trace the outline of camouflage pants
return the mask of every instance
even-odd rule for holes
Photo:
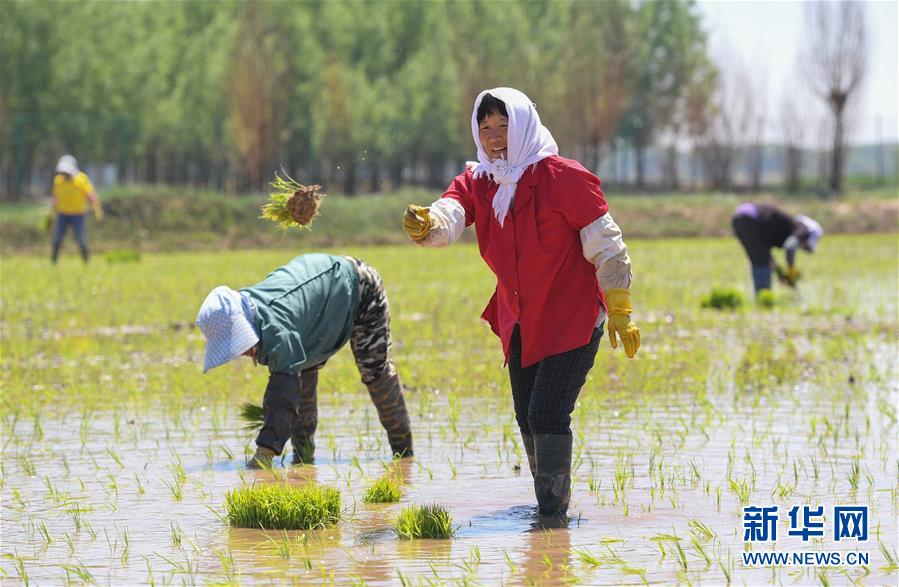
[[[375,269],[361,260],[348,257],[355,265],[359,277],[358,286],[359,302],[350,339],[350,344],[361,379],[368,389],[372,401],[378,413],[379,420],[387,433],[392,452],[401,455],[412,456],[412,439],[409,418],[404,401],[400,379],[390,358],[391,341],[389,304],[381,278]],[[317,393],[318,371],[323,365],[318,365],[301,373],[300,402],[297,419],[293,426],[292,443],[298,458],[314,449],[313,439],[317,424]]]

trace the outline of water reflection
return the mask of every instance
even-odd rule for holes
[[[570,552],[571,548],[570,530],[563,528],[542,530],[536,529],[527,533],[526,544],[514,583],[523,584],[557,585],[565,583],[570,571],[571,556]]]

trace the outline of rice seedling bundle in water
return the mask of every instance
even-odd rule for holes
[[[722,288],[715,288],[708,297],[704,298],[701,304],[703,308],[726,309],[735,309],[743,305],[743,294],[736,289]]]
[[[280,228],[285,229],[296,227],[310,228],[312,219],[317,215],[323,194],[319,192],[322,186],[316,185],[306,186],[297,182],[288,176],[284,178],[277,175],[271,184],[275,191],[270,194],[269,202],[262,207],[262,217],[274,221]]]
[[[238,527],[291,530],[292,529],[314,529],[329,526],[338,522],[340,517],[340,491],[334,488],[317,485],[298,487],[287,484],[270,484],[239,488],[226,494],[227,521],[230,525]]]
[[[421,506],[413,505],[402,509],[394,519],[393,531],[401,538],[405,539],[428,538],[437,538],[442,539],[451,538],[457,529],[453,527],[451,516],[446,508],[439,504]]]
[[[386,475],[380,478],[367,488],[362,501],[369,503],[394,503],[399,501],[401,494],[400,483],[391,475]]]

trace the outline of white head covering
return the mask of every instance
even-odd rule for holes
[[[240,356],[258,342],[259,338],[247,315],[247,309],[240,293],[225,286],[219,286],[212,290],[203,303],[198,313],[196,323],[207,340],[204,367],[204,373],[213,368],[226,363]]]
[[[808,231],[809,236],[807,237],[806,241],[809,252],[814,252],[817,242],[823,235],[823,229],[819,223],[809,217],[802,215],[797,215],[796,220],[802,224]]]
[[[55,169],[56,173],[65,173],[74,178],[80,173],[75,157],[71,155],[67,154],[60,158]]]
[[[486,174],[500,186],[493,200],[494,213],[500,225],[503,224],[516,190],[517,183],[527,168],[545,158],[558,154],[558,147],[549,130],[542,125],[535,106],[525,94],[513,88],[498,87],[481,92],[475,101],[471,121],[473,137],[477,147],[478,163],[473,170],[474,178]],[[507,159],[491,161],[480,142],[477,112],[483,97],[488,93],[505,104],[509,119],[507,147]]]

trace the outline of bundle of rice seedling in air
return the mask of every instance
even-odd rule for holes
[[[269,201],[262,208],[262,217],[274,221],[280,228],[285,229],[296,227],[310,228],[311,221],[317,215],[321,200],[325,194],[319,192],[322,186],[316,185],[307,186],[300,184],[288,176],[282,177],[277,174],[271,184],[275,191],[270,194]]]

